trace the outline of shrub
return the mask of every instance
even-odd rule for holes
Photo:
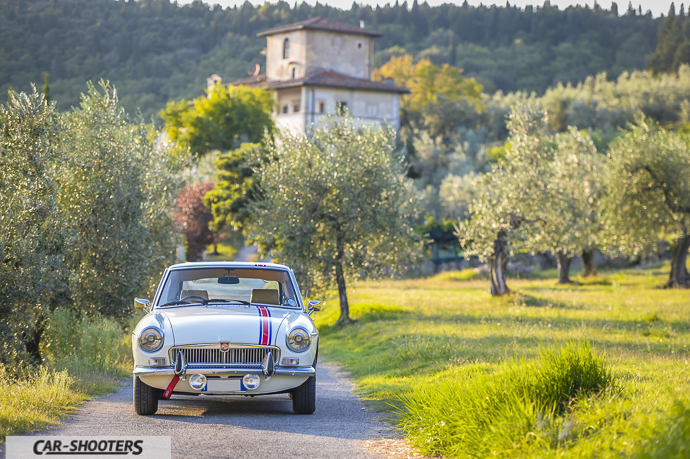
[[[120,325],[116,322],[98,315],[94,317],[79,316],[74,310],[63,308],[48,314],[44,340],[45,346],[43,354],[50,364],[58,368],[69,368],[72,373],[96,372],[121,373],[129,363],[131,353],[128,342],[129,337],[125,335]]]
[[[494,374],[478,371],[467,374],[458,373],[458,378],[444,380],[418,388],[402,400],[404,408],[400,426],[419,450],[426,454],[458,457],[515,456],[517,451],[540,446],[548,449],[564,439],[571,427],[562,415],[574,399],[598,392],[613,384],[613,376],[603,360],[595,355],[587,342],[568,344],[542,350],[539,359],[532,361],[518,360],[506,363]]]

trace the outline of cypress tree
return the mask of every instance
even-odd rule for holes
[[[44,96],[46,103],[50,103],[51,99],[49,83],[49,74],[48,72],[44,72],[44,83],[42,88],[42,92]]]

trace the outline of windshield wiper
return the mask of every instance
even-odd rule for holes
[[[164,307],[178,305],[186,305],[203,304],[199,302],[190,302],[192,303],[185,301],[174,301],[172,302],[166,303],[162,305],[158,306],[159,307]]]
[[[211,303],[237,303],[245,305],[250,305],[251,303],[247,301],[243,300],[229,299],[211,299],[207,300],[204,300],[202,304],[207,305]]]

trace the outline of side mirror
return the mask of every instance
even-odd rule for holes
[[[317,312],[321,310],[322,309],[316,306],[322,302],[317,300],[313,300],[308,302],[308,313],[310,316],[313,312]]]
[[[149,300],[145,299],[137,298],[136,297],[134,301],[135,309],[142,309],[147,313],[151,312],[150,304]]]

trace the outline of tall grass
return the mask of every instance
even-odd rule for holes
[[[10,373],[0,366],[0,441],[4,441],[5,436],[14,434],[30,432],[55,423],[69,411],[70,407],[79,403],[85,398],[84,394],[75,389],[73,378],[69,376],[67,370],[61,371],[50,370],[44,367],[34,371],[30,370],[25,371],[23,377],[17,377],[16,372]]]
[[[47,326],[44,334],[42,355],[48,367],[58,370],[66,369],[75,379],[75,384],[78,389],[94,396],[117,390],[120,384],[120,379],[127,376],[131,369],[131,343],[128,335],[117,322],[100,316],[91,317],[78,315],[72,309],[58,309],[48,315]]]
[[[565,416],[575,400],[601,391],[614,385],[614,377],[606,364],[593,352],[586,340],[543,349],[538,358],[530,361],[516,360],[504,363],[495,374],[478,369],[468,372],[457,371],[454,378],[432,379],[402,398],[404,408],[399,426],[403,429],[414,445],[423,453],[451,457],[513,457],[524,451],[536,448],[550,450],[558,448],[560,442],[568,440],[572,427]]]
[[[54,366],[77,367],[84,371],[120,372],[125,369],[131,360],[131,351],[129,341],[122,328],[117,322],[100,316],[90,317],[84,315],[79,317],[73,309],[58,309],[48,315],[48,324],[45,330],[43,339],[44,345],[42,356]]]
[[[690,402],[681,400],[676,400],[666,421],[656,426],[656,435],[649,438],[644,443],[638,456],[641,459],[656,459],[679,458],[686,458],[690,457]]]
[[[118,390],[123,377],[127,376],[131,368],[131,346],[127,334],[118,323],[100,316],[93,317],[79,316],[71,309],[59,309],[48,314],[41,349],[44,364],[38,368],[16,369],[0,368],[0,443],[8,435],[33,431],[56,423],[70,411],[71,407],[94,395],[99,395]]]

